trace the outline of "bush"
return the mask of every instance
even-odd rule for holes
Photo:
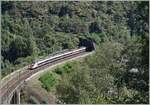
[[[63,73],[62,68],[56,68],[55,70],[55,74],[56,72],[57,74],[62,75]]]
[[[72,70],[72,65],[68,64],[64,65],[64,66],[60,68],[61,67],[56,68],[54,72],[60,75],[67,74],[65,73],[70,73],[73,69]]]
[[[55,77],[54,73],[47,73],[45,74],[41,77],[39,79],[42,83],[42,87],[46,89],[48,91],[50,91],[52,88],[53,87],[56,85],[57,81],[56,76]]]

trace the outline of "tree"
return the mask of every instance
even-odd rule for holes
[[[102,32],[102,31],[101,27],[102,28],[100,20],[98,20],[92,23],[91,24],[89,27],[89,32],[91,33],[96,32],[94,33],[98,33]]]
[[[114,72],[115,74],[115,71],[109,71],[112,70],[116,70],[114,69],[109,69],[112,68],[112,65],[116,65],[118,67],[116,59],[120,57],[122,47],[120,44],[116,43],[106,43],[101,46],[101,50],[98,50],[96,54],[97,55],[94,55],[85,59],[85,61],[76,65],[76,67],[77,68],[71,67],[75,69],[73,73],[66,77],[65,80],[63,80],[61,84],[57,86],[57,95],[58,95],[60,100],[64,103],[105,103],[109,103],[109,99],[108,94],[109,90],[116,87],[112,86],[114,85],[114,79],[110,72]],[[106,51],[108,50],[105,48],[109,48],[110,51]]]
[[[19,57],[25,57],[33,54],[34,48],[34,46],[31,40],[28,40],[24,38],[20,37],[17,36],[12,42],[10,45],[9,53],[8,57],[9,55],[9,59],[10,61],[14,61]]]

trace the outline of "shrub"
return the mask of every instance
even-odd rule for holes
[[[41,77],[39,79],[42,83],[42,87],[46,89],[48,91],[50,91],[52,88],[53,87],[56,85],[57,81],[56,77],[55,77],[54,73],[47,73],[45,74]]]
[[[64,66],[60,68],[61,67],[56,68],[54,72],[60,75],[67,74],[65,73],[70,73],[73,69],[72,70],[72,65],[68,64],[64,65]]]

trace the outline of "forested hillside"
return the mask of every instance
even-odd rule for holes
[[[1,42],[2,46],[1,50],[2,58],[2,77],[19,68],[29,64],[34,61],[38,60],[41,56],[45,56],[51,53],[65,49],[76,48],[83,39],[89,39],[96,43],[96,53],[92,57],[88,58],[82,63],[77,65],[76,69],[60,83],[57,89],[58,98],[65,103],[148,103],[149,99],[148,94],[149,72],[148,68],[149,62],[149,1],[138,1],[134,2],[125,1],[119,2],[115,1],[97,1],[91,2],[69,1],[49,2],[51,1],[21,1],[4,1],[1,3],[2,13],[2,29]]]

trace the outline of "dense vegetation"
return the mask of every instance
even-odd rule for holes
[[[57,81],[54,74],[52,73],[48,73],[43,76],[38,79],[43,83],[42,87],[46,89],[48,91],[50,91],[53,86],[55,86],[55,85]]]
[[[69,75],[69,73],[70,73],[75,70],[73,69],[75,68],[77,63],[68,63],[62,66],[58,67],[52,71],[48,72],[47,72],[38,79],[41,81],[42,85],[42,87],[46,89],[48,91],[53,91],[54,90],[55,92],[57,84],[59,84],[61,80],[66,76],[64,75]]]
[[[20,67],[28,64],[37,59],[41,56],[45,56],[53,52],[65,49],[77,47],[82,39],[90,39],[94,41],[96,45],[96,52],[93,56],[86,58],[82,63],[77,63],[75,67],[69,66],[65,69],[69,70],[67,71],[62,72],[60,67],[56,72],[61,75],[68,71],[71,72],[63,78],[56,88],[56,94],[62,103],[148,103],[149,99],[148,93],[149,89],[148,82],[149,84],[149,69],[148,71],[149,60],[149,2],[145,1],[127,2],[129,1],[116,2],[110,1],[78,2],[72,1],[64,2],[34,2],[30,1],[26,2],[22,2],[2,1],[2,37],[1,35],[2,43],[2,76],[4,76]],[[74,71],[69,71],[72,67]]]
[[[125,55],[123,54],[124,52],[124,48],[125,46],[119,43],[113,42],[106,42],[101,45],[99,50],[96,53],[96,54],[86,58],[83,62],[76,64],[75,70],[69,75],[65,76],[58,86],[56,88],[56,94],[61,101],[67,103],[88,103],[86,104],[95,103],[129,103],[148,103],[149,98],[148,95],[148,82],[146,78],[148,79],[145,74],[148,71],[145,71],[145,73],[141,73],[144,69],[140,68],[138,72],[133,72],[130,68],[126,59],[124,59]],[[134,53],[138,54],[136,51],[132,53]],[[137,60],[133,62],[137,62],[139,60]]]

